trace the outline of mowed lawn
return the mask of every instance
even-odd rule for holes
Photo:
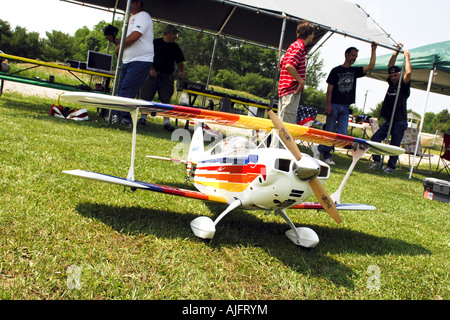
[[[190,230],[190,221],[201,215],[216,217],[226,206],[139,190],[133,193],[121,187],[66,175],[63,170],[81,169],[125,177],[128,171],[131,147],[131,129],[107,123],[98,119],[94,108],[88,108],[90,121],[76,122],[49,116],[50,107],[56,100],[27,97],[14,93],[4,93],[0,100],[0,299],[28,300],[39,299],[132,299],[307,300],[400,299],[449,300],[449,205],[423,198],[423,179],[429,176],[448,180],[447,174],[428,174],[427,165],[414,171],[412,179],[408,179],[410,169],[404,168],[388,176],[380,172],[368,172],[368,159],[360,160],[344,191],[341,201],[373,204],[378,210],[369,212],[341,212],[344,222],[339,226],[324,212],[287,210],[295,225],[311,227],[319,234],[320,242],[312,251],[296,247],[284,234],[289,228],[281,217],[261,211],[234,210],[218,224],[216,237],[210,243],[197,239]],[[145,155],[170,156],[178,141],[171,141],[171,134],[163,130],[161,118],[151,118],[145,127],[138,127],[135,179],[186,188],[184,166],[148,159]],[[334,158],[337,164],[325,186],[331,194],[337,189],[351,162],[351,157],[337,152]]]

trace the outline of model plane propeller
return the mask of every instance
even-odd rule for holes
[[[342,220],[331,197],[317,178],[318,170],[317,173],[309,178],[309,182],[312,189],[314,193],[324,209],[333,219],[338,224],[342,222]],[[273,123],[275,128],[279,130],[281,138],[296,160],[300,162],[302,155],[295,142],[291,135],[283,123],[273,111],[269,109],[268,114]]]
[[[187,107],[105,95],[101,94],[72,92],[61,95],[61,99],[80,104],[131,112],[133,120],[131,162],[127,178],[118,177],[82,170],[72,170],[63,172],[76,176],[124,186],[133,189],[141,189],[221,203],[227,203],[227,207],[214,221],[208,217],[198,217],[191,222],[191,227],[195,235],[205,239],[213,239],[217,225],[228,213],[237,208],[252,210],[263,210],[280,215],[291,226],[285,235],[298,246],[315,247],[319,241],[317,234],[312,229],[303,227],[297,228],[287,215],[286,209],[323,209],[339,224],[342,220],[337,210],[376,210],[373,206],[362,204],[348,204],[340,202],[341,193],[357,161],[366,152],[389,155],[399,155],[405,151],[401,148],[292,124],[284,124],[272,111],[268,111],[271,119],[265,119],[196,108]],[[139,113],[156,113],[165,117],[183,119],[197,123],[189,148],[187,159],[174,159],[152,156],[150,158],[162,160],[177,161],[185,164],[188,179],[198,191],[177,188],[134,180],[134,166],[136,142],[137,121]],[[294,140],[295,139],[352,149],[353,161],[338,190],[331,197],[322,185],[331,174],[328,164],[300,152]],[[201,124],[218,124],[248,129],[265,130],[270,133],[258,144],[247,137],[237,136],[226,137],[207,150],[204,146],[204,131]],[[314,193],[319,202],[305,202]]]

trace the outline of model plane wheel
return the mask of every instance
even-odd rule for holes
[[[213,221],[210,217],[200,216],[202,217],[198,217],[191,221],[190,225],[193,232],[195,236],[196,236],[203,239],[211,239],[214,237],[216,229]]]
[[[297,232],[291,229],[289,230],[285,233],[288,238],[294,243],[302,247],[309,248],[313,248],[319,243],[319,239],[318,236],[315,231],[309,228],[305,227],[298,227],[300,228],[296,228]],[[298,238],[298,234],[300,235],[300,239]]]

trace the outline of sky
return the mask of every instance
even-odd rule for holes
[[[348,0],[347,1],[359,4],[396,41],[404,44],[405,48],[410,49],[437,42],[450,40],[450,20],[448,16],[450,9],[450,0],[444,0]],[[22,0],[18,1],[2,1],[0,13],[0,19],[8,22],[13,29],[18,25],[26,28],[28,32],[39,32],[41,37],[45,37],[45,31],[57,30],[73,35],[76,30],[85,26],[91,28],[101,20],[112,21],[112,13],[81,6],[58,0]],[[320,50],[324,65],[323,71],[327,74],[334,67],[344,62],[344,50],[353,45],[359,49],[359,58],[370,58],[370,44],[339,35],[333,35],[323,46]],[[360,109],[368,112],[383,100],[388,85],[382,81],[366,78],[358,79],[357,89],[356,106]],[[446,108],[450,111],[450,97],[438,94],[430,93],[427,100],[426,112],[438,113]],[[408,104],[408,108],[420,114],[424,111],[426,97],[426,91],[412,89]],[[383,48],[377,48],[377,55],[390,54],[390,50]],[[324,92],[327,86],[324,78],[320,88]]]

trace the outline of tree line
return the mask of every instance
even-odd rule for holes
[[[38,32],[27,32],[25,28],[18,26],[13,30],[7,21],[0,20],[0,50],[8,54],[50,62],[70,60],[85,61],[89,50],[106,53],[108,49],[108,43],[103,34],[103,30],[109,23],[101,21],[91,29],[85,26],[77,30],[73,36],[59,31],[46,32],[46,38],[40,37]],[[244,91],[265,99],[270,99],[274,78],[277,73],[277,51],[220,37],[215,55],[210,84],[234,90]],[[206,84],[210,65],[215,36],[192,30],[181,28],[177,42],[182,49],[186,59],[185,66],[187,80]],[[308,75],[309,85],[312,89],[317,89],[323,75],[321,71],[323,64],[317,53],[313,58]],[[162,37],[165,24],[154,21],[154,32],[155,38]],[[123,21],[119,20],[114,22],[115,26],[122,30]],[[113,53],[115,48],[110,48],[108,52]]]
[[[103,30],[109,23],[101,20],[91,30],[85,26],[77,30],[73,36],[56,30],[46,33],[46,38],[42,37],[36,32],[27,32],[26,28],[17,25],[13,30],[7,21],[0,20],[0,50],[6,53],[27,58],[51,62],[70,60],[86,61],[88,50],[112,53],[115,59],[114,48],[109,48],[108,42],[103,35]],[[263,99],[271,99],[274,83],[274,79],[278,73],[277,58],[277,51],[220,37],[216,49],[210,84],[234,90],[247,92]],[[180,33],[177,42],[182,49],[186,59],[185,66],[186,80],[206,84],[210,66],[215,37],[216,36],[183,28],[179,28]],[[308,85],[302,95],[300,104],[318,109],[319,114],[323,113],[326,105],[326,94],[318,89],[321,82],[326,74],[322,71],[323,63],[319,51],[307,59],[307,73]],[[436,115],[430,112],[425,115],[423,131],[431,133],[438,131],[444,133],[450,133],[450,116],[447,109]],[[162,37],[165,24],[154,21],[154,38]],[[366,114],[378,118],[381,106],[381,102],[377,107]],[[123,21],[117,20],[113,24],[122,31]],[[363,112],[354,106],[353,114],[358,115]]]

